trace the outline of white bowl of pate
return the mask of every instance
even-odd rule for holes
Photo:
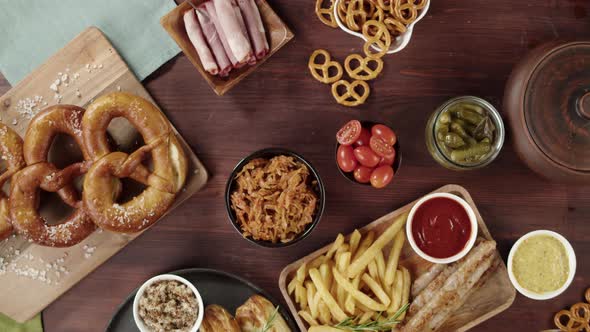
[[[193,284],[184,278],[170,274],[165,274],[156,276],[148,280],[140,287],[135,296],[133,306],[133,316],[138,329],[142,332],[153,332],[163,330],[171,330],[173,325],[175,331],[190,332],[194,332],[198,331],[203,319],[204,312],[202,299],[199,292]],[[169,308],[172,303],[176,303],[173,308]]]
[[[513,285],[522,295],[535,300],[545,300],[553,298],[564,292],[572,282],[576,271],[576,256],[571,244],[561,235],[555,232],[547,230],[538,230],[525,234],[513,245],[508,258],[508,269],[509,277]]]

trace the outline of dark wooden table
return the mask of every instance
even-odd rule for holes
[[[361,50],[359,40],[320,24],[313,12],[313,1],[268,0],[271,5],[296,33],[295,39],[224,97],[217,97],[184,56],[179,55],[145,81],[147,88],[206,165],[212,176],[206,187],[48,307],[43,314],[47,332],[103,331],[117,307],[135,287],[152,275],[186,267],[204,267],[224,270],[243,276],[280,298],[277,282],[280,270],[290,262],[330,242],[338,232],[349,232],[440,186],[451,183],[463,185],[470,191],[505,259],[516,238],[527,232],[538,229],[552,229],[567,237],[578,254],[578,269],[573,284],[564,294],[553,300],[538,302],[519,295],[510,309],[477,327],[476,331],[537,331],[552,327],[552,317],[555,312],[582,299],[582,293],[590,284],[590,265],[585,255],[590,249],[590,187],[568,186],[550,183],[535,175],[519,161],[512,147],[510,131],[500,157],[486,169],[463,173],[446,170],[437,164],[427,152],[423,135],[426,119],[436,107],[451,97],[469,94],[481,96],[500,108],[506,80],[514,64],[530,49],[541,43],[557,39],[590,39],[590,2],[583,0],[538,0],[534,1],[488,0],[433,0],[429,14],[416,28],[412,43],[401,53],[386,57],[383,75],[371,84],[373,91],[366,105],[356,109],[343,108],[335,103],[327,87],[313,80],[307,70],[307,58],[315,48],[326,48],[340,61],[349,53]],[[327,205],[323,219],[309,238],[293,247],[282,249],[261,249],[240,238],[228,221],[223,200],[224,186],[231,170],[242,157],[255,150],[272,146],[285,147],[301,153],[317,167],[326,185]],[[383,191],[351,184],[338,173],[334,160],[334,133],[344,123],[353,118],[368,119],[389,124],[397,131],[403,146],[403,165],[393,184]],[[0,94],[10,89],[8,83],[0,79]]]

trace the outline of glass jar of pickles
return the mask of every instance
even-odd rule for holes
[[[431,115],[426,126],[426,141],[429,152],[438,163],[447,168],[455,170],[465,170],[481,168],[492,162],[498,155],[502,147],[505,136],[505,131],[502,119],[497,110],[489,103],[481,98],[470,96],[464,96],[451,99],[443,104]]]

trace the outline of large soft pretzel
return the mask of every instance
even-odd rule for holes
[[[6,168],[0,176],[0,188],[18,171],[26,165],[23,156],[23,142],[18,134],[4,124],[0,123],[0,158],[6,162]],[[0,241],[6,238],[12,233],[13,228],[10,222],[8,198],[0,189]]]
[[[75,163],[61,170],[49,163],[41,162],[26,167],[12,177],[11,189],[9,203],[12,224],[18,233],[41,245],[57,247],[66,247],[79,243],[94,231],[96,227],[83,208],[81,202],[77,201],[75,205],[75,211],[67,218],[57,225],[49,225],[37,210],[39,202],[40,189],[50,192],[57,192],[67,186],[71,186],[74,179],[85,172],[84,163]]]
[[[42,162],[49,162],[49,151],[53,142],[55,137],[59,134],[64,134],[73,138],[80,149],[84,158],[83,163],[88,163],[91,159],[86,150],[83,143],[82,132],[82,119],[85,111],[83,108],[73,105],[55,105],[44,109],[35,116],[31,121],[25,134],[23,151],[26,164],[31,165]],[[62,200],[71,206],[75,206],[78,199],[78,194],[73,185],[71,184],[58,191],[58,193]]]
[[[74,185],[75,178],[85,173],[89,165],[91,159],[83,144],[82,129],[82,120],[84,113],[84,109],[73,105],[55,105],[47,108],[38,113],[30,122],[25,137],[23,151],[25,161],[28,166],[20,173],[13,177],[10,206],[12,222],[19,233],[41,245],[60,247],[70,246],[78,243],[91,234],[96,227],[85,212],[78,193]],[[58,170],[54,165],[49,163],[48,154],[54,139],[59,134],[65,134],[73,138],[79,147],[83,155],[83,160],[68,166],[63,170]],[[63,201],[76,210],[70,216],[56,225],[50,225],[38,214],[39,188],[49,191],[57,192]],[[121,192],[119,187],[115,193]]]
[[[135,232],[146,228],[163,215],[173,202],[175,195],[182,187],[186,178],[187,166],[186,156],[167,119],[153,104],[142,98],[127,93],[112,93],[96,99],[87,109],[82,123],[84,143],[90,155],[95,156],[95,162],[89,170],[84,183],[83,198],[84,204],[93,220],[99,227],[120,232]],[[110,152],[106,134],[107,128],[112,119],[118,117],[124,117],[140,132],[146,145],[129,156],[121,152]],[[148,187],[141,194],[125,204],[118,204],[113,194],[115,179],[128,177],[139,169],[147,169],[140,163],[146,153],[151,153],[153,164],[153,171],[145,176],[144,184]]]

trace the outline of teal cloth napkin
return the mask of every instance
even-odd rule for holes
[[[160,18],[176,6],[174,0],[0,0],[0,70],[8,81],[13,85],[22,79],[34,69],[43,63],[76,36],[89,26],[95,26],[101,29],[124,59],[138,78],[142,80],[178,53],[180,49],[160,25]]]
[[[32,319],[24,323],[19,323],[0,313],[0,331],[5,332],[43,332],[41,317],[41,313]]]

